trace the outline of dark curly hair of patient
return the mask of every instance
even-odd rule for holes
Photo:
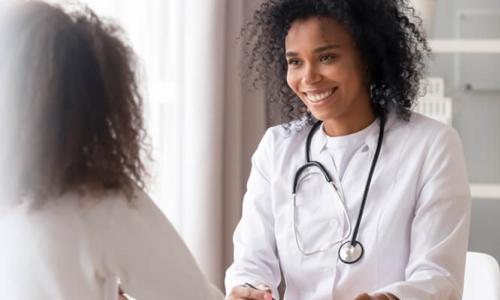
[[[425,70],[425,60],[430,52],[422,26],[421,18],[416,17],[414,9],[405,0],[265,0],[243,29],[241,35],[243,41],[246,69],[245,76],[253,86],[264,89],[267,101],[281,111],[281,122],[287,122],[304,117],[311,123],[313,118],[304,105],[288,86],[286,81],[287,65],[285,54],[285,39],[292,23],[296,20],[304,20],[311,17],[325,17],[332,18],[344,26],[352,36],[360,53],[367,71],[372,108],[377,116],[386,115],[390,110],[394,110],[400,118],[408,120],[413,106],[419,93],[419,85]]]
[[[9,66],[9,103],[14,103],[12,110],[18,121],[11,130],[17,135],[10,146],[17,151],[12,157],[21,157],[18,167],[19,173],[20,191],[38,200],[63,194],[69,191],[82,191],[100,194],[108,191],[123,192],[130,196],[136,186],[143,187],[146,173],[143,161],[145,133],[142,114],[142,101],[137,82],[134,54],[124,41],[121,28],[102,21],[89,9],[84,7],[68,12],[58,6],[36,1],[28,1],[14,7],[4,22],[3,49],[8,57],[4,58]]]

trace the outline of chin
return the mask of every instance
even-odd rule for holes
[[[311,112],[314,117],[318,120],[324,121],[327,120],[337,119],[341,117],[342,114],[340,113],[330,112],[326,112],[322,111],[324,112]]]

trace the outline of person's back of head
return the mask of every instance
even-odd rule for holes
[[[2,82],[3,128],[2,137],[5,145],[2,168],[10,173],[3,180],[4,185],[16,187],[16,191],[38,201],[70,191],[79,190],[89,191],[97,194],[111,190],[131,195],[135,185],[143,186],[145,170],[140,157],[144,135],[142,115],[142,103],[137,84],[132,50],[122,41],[120,28],[103,22],[88,8],[69,13],[60,7],[37,1],[27,1],[10,7],[2,24],[0,68]]]

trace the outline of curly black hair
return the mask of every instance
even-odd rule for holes
[[[241,33],[244,48],[246,70],[245,76],[252,84],[265,89],[268,103],[276,103],[280,109],[282,122],[288,122],[306,116],[309,121],[313,121],[312,115],[306,111],[306,107],[288,86],[286,81],[287,65],[285,54],[285,39],[292,23],[297,20],[304,20],[311,17],[325,17],[332,18],[344,26],[352,36],[368,70],[370,95],[374,112],[378,116],[385,116],[389,110],[394,109],[400,118],[408,120],[419,91],[419,84],[425,69],[425,60],[430,52],[422,26],[421,20],[406,0],[265,0],[254,14],[250,22],[246,24]]]
[[[7,70],[10,93],[3,103],[12,106],[13,119],[10,131],[17,136],[9,143],[19,161],[20,192],[32,195],[38,200],[56,194],[82,189],[97,194],[112,191],[124,192],[128,196],[132,196],[136,187],[142,188],[146,185],[144,179],[147,174],[143,161],[143,155],[149,156],[145,143],[146,136],[142,113],[142,97],[139,90],[134,52],[124,40],[123,33],[119,26],[103,21],[87,7],[73,7],[75,11],[67,11],[59,6],[39,1],[25,1],[11,7],[3,26],[0,49],[6,54],[0,61],[10,66]]]

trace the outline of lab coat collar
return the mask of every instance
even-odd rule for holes
[[[312,140],[311,145],[311,150],[312,154],[319,154],[327,148],[328,141],[328,137],[325,132],[322,124],[315,134]],[[377,118],[376,122],[378,123],[378,126],[373,127],[368,134],[365,141],[365,144],[370,152],[374,152],[376,148],[378,140],[380,124],[380,118]],[[384,131],[387,133],[397,120],[397,115],[393,112],[389,112],[386,117],[387,118]]]
[[[368,136],[367,135],[366,144],[368,147],[369,151],[374,152],[375,152],[377,146],[379,134],[380,124],[380,118],[377,119],[378,126],[376,126],[374,131],[373,129]],[[390,111],[387,115],[385,124],[384,129],[384,140],[386,139],[387,135],[387,134],[398,120],[395,112]]]

